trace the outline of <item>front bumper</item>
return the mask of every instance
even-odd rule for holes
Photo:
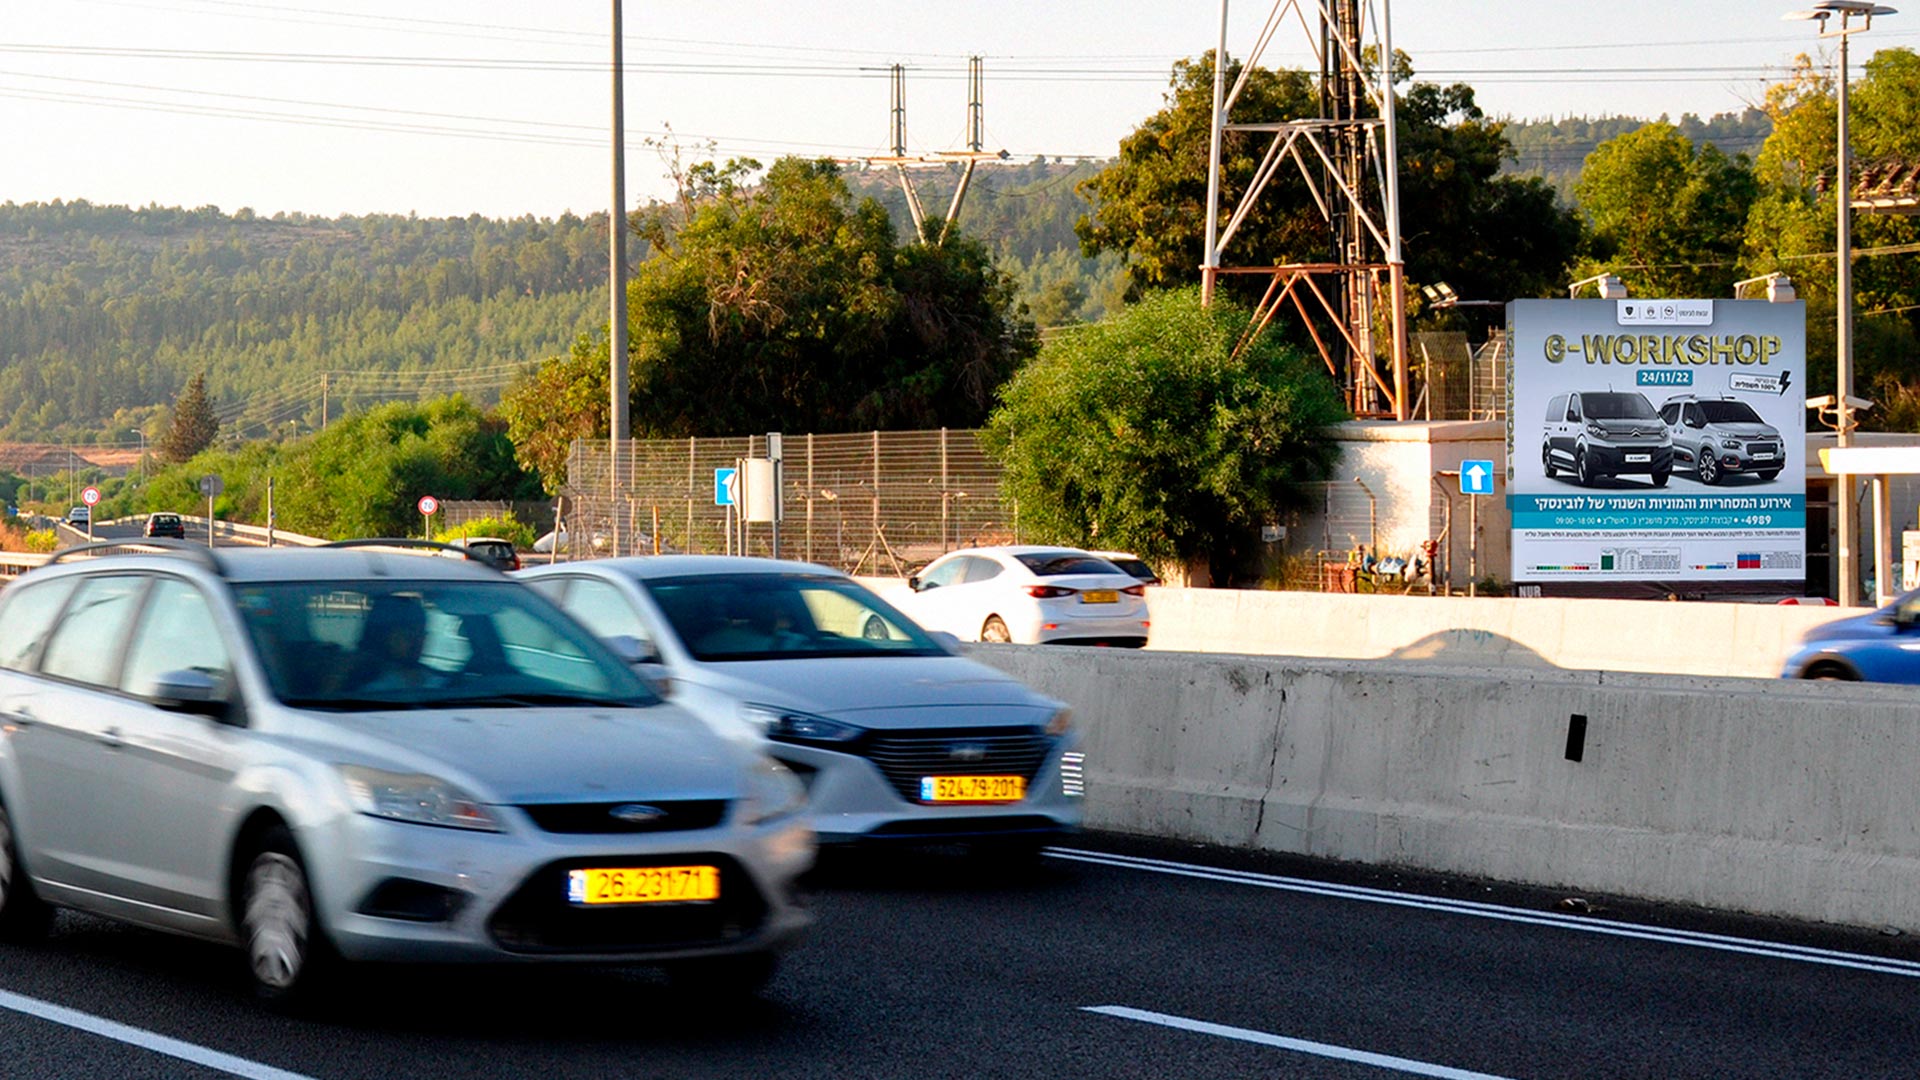
[[[748,828],[731,827],[653,834],[585,835],[543,833],[517,809],[495,808],[507,822],[505,833],[464,832],[345,813],[299,838],[322,921],[333,944],[347,959],[441,963],[541,961],[663,961],[779,949],[796,942],[812,921],[795,900],[794,880],[812,865],[816,844],[803,815]],[[722,911],[707,919],[690,904],[619,905],[614,909],[569,907],[563,900],[566,867],[720,864]],[[439,896],[446,902],[427,917],[394,915],[386,896]]]
[[[1025,798],[1013,803],[933,805],[907,800],[872,759],[855,754],[796,744],[774,743],[767,751],[794,769],[809,789],[810,819],[822,845],[885,841],[927,842],[1021,836],[1042,837],[1076,832],[1083,824],[1083,760],[1075,736],[1056,740],[1027,785]]]

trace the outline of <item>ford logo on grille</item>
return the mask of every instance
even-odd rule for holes
[[[609,817],[626,824],[639,825],[652,823],[667,816],[667,811],[655,806],[640,804],[622,804],[609,809]]]
[[[960,743],[952,746],[949,751],[950,759],[961,762],[978,762],[984,760],[987,755],[987,748],[981,744],[969,743]]]

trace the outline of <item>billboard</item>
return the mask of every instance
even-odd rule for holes
[[[1512,514],[1512,577],[1517,582],[1752,582],[1805,580],[1806,452],[1804,394],[1805,304],[1746,300],[1593,300],[1516,300],[1507,306],[1510,351],[1507,424],[1508,501]]]

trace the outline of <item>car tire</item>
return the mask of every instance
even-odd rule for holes
[[[988,618],[985,622],[980,633],[980,640],[984,642],[997,643],[1011,643],[1012,639],[1008,627],[1000,617],[996,615]]]
[[[240,880],[241,937],[256,994],[262,1000],[281,1006],[304,1005],[319,997],[335,973],[337,961],[317,917],[309,880],[290,832],[278,824],[267,830],[252,848]]]
[[[1576,450],[1574,465],[1575,477],[1580,486],[1591,486],[1595,478],[1591,470],[1588,455],[1584,449]]]
[[[1764,481],[1770,482],[1776,479],[1779,475],[1781,470],[1777,469],[1762,471],[1757,474]]]
[[[1551,452],[1551,448],[1547,446],[1543,446],[1542,453],[1542,465],[1545,477],[1552,480],[1556,475],[1556,467],[1553,462]]]
[[[1805,680],[1822,681],[1860,681],[1858,675],[1846,666],[1836,663],[1819,663],[1811,666],[1803,672],[1801,678]]]
[[[771,981],[778,969],[778,955],[770,951],[677,962],[667,967],[666,972],[670,983],[693,999],[741,1000],[755,996]]]
[[[1708,485],[1717,485],[1722,478],[1722,473],[1718,464],[1716,456],[1712,452],[1704,450],[1696,454],[1696,473],[1700,483]]]
[[[51,925],[53,912],[34,892],[25,869],[19,858],[17,841],[11,819],[4,804],[0,804],[0,940],[15,941],[32,941],[44,936]]]
[[[1667,486],[1670,478],[1670,473],[1665,471],[1652,473],[1650,479],[1653,486],[1657,488],[1662,488]]]

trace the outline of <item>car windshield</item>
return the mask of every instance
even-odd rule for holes
[[[334,711],[584,705],[645,706],[660,700],[628,666],[536,592],[509,581],[383,581],[283,582],[236,585],[232,592],[276,696],[289,706]]]
[[[1116,574],[1123,573],[1115,565],[1104,559],[1079,552],[1055,551],[1051,552],[1024,553],[1015,555],[1016,560],[1037,576],[1053,576],[1075,574]]]
[[[1746,402],[1737,401],[1709,400],[1698,403],[1706,422],[1711,424],[1730,423],[1745,423],[1758,424],[1764,422]]]
[[[647,580],[644,585],[687,651],[700,661],[744,661],[841,657],[945,655],[945,651],[910,620],[856,582],[845,578],[795,573],[705,575]]]
[[[1657,414],[1645,397],[1636,393],[1585,393],[1580,396],[1584,416],[1589,419],[1656,419]]]

